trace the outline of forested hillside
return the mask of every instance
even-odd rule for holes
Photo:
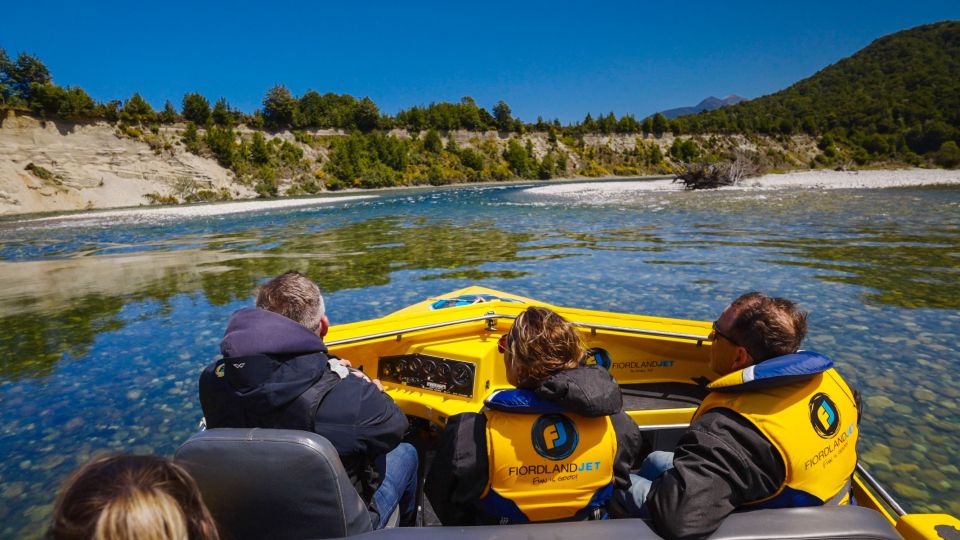
[[[914,28],[883,37],[857,53],[780,92],[729,107],[677,119],[675,127],[685,133],[795,134],[800,133],[821,137],[822,163],[830,162],[843,150],[849,151],[858,163],[890,159],[920,164],[923,156],[940,161],[943,165],[956,166],[959,159],[957,145],[960,140],[960,21],[950,21]]]
[[[80,87],[58,86],[40,58],[22,53],[13,58],[0,48],[0,111],[79,125],[107,122],[119,137],[146,143],[158,156],[172,158],[185,153],[216,160],[239,184],[264,196],[300,194],[351,187],[368,188],[429,183],[584,176],[670,174],[697,164],[704,166],[733,162],[753,172],[814,167],[845,168],[868,165],[960,166],[960,22],[948,21],[907,30],[880,38],[865,49],[780,92],[735,105],[670,120],[660,113],[640,121],[631,115],[602,114],[563,126],[558,120],[521,121],[503,100],[486,110],[468,96],[455,103],[439,102],[384,115],[372,99],[309,90],[297,97],[281,84],[266,91],[261,108],[250,113],[234,109],[225,98],[213,100],[198,93],[186,93],[178,105],[168,101],[158,112],[137,92],[125,100],[96,101]],[[16,169],[44,181],[68,181],[49,169],[53,164],[30,161]],[[203,190],[202,200],[230,197],[230,190]],[[161,192],[154,201],[175,201]]]

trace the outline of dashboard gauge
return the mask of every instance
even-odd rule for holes
[[[452,380],[455,385],[460,386],[465,386],[471,381],[472,372],[468,366],[464,364],[458,364],[452,368]]]
[[[434,374],[437,370],[437,366],[436,361],[429,359],[423,361],[421,370],[425,375],[429,376]]]
[[[440,363],[437,367],[436,372],[439,378],[445,379],[450,376],[451,370],[450,365],[444,362],[445,363]]]

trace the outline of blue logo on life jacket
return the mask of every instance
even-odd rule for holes
[[[532,443],[536,452],[543,457],[555,461],[565,459],[573,453],[579,443],[579,435],[573,421],[565,415],[559,414],[547,414],[539,417],[535,420],[532,430]]]
[[[592,348],[587,351],[583,363],[585,365],[592,365],[594,364],[604,368],[604,369],[609,370],[611,366],[612,362],[610,355],[605,349],[599,348]]]
[[[810,413],[810,419],[814,429],[819,436],[823,438],[830,438],[836,433],[839,427],[840,423],[839,413],[837,407],[827,395],[823,393],[818,393],[811,398],[809,403]]]

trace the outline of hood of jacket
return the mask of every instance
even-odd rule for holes
[[[327,349],[320,337],[296,322],[281,315],[261,309],[242,309],[233,315],[228,325],[221,347],[224,375],[235,395],[252,411],[267,412],[285,405],[297,397],[320,379],[328,368]]]
[[[551,376],[533,391],[538,397],[558,403],[571,412],[589,417],[595,417],[616,414],[622,410],[623,403],[620,387],[606,369],[599,366],[585,366],[574,369],[564,370]]]

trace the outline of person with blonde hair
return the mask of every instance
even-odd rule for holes
[[[205,505],[195,482],[184,469],[167,459],[156,456],[108,455],[95,458],[82,466],[69,476],[62,486],[55,503],[48,536],[56,540],[121,540],[126,539],[149,540],[217,540],[219,536],[213,519]]]
[[[585,364],[587,353],[577,328],[550,309],[531,306],[519,315],[508,332],[501,337],[497,347],[504,357],[507,379],[516,389],[497,391],[487,398],[482,412],[458,414],[448,420],[424,489],[443,525],[498,524],[593,519],[605,516],[605,505],[615,486],[624,489],[630,486],[629,471],[646,446],[636,425],[623,410],[621,390],[611,375],[602,366]]]

